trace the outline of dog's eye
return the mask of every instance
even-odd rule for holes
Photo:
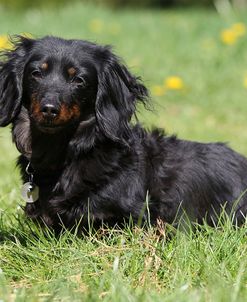
[[[85,89],[88,85],[87,80],[86,82],[85,78],[77,76],[75,77],[70,81],[73,83],[79,85],[77,86],[85,87]]]
[[[33,78],[38,79],[42,78],[42,72],[39,70],[34,70],[34,72],[33,70],[31,74]]]

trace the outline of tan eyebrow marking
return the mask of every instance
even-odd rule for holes
[[[74,76],[76,73],[76,69],[74,67],[70,67],[67,71],[70,76]]]
[[[45,71],[46,70],[48,69],[48,64],[49,63],[46,62],[42,63],[41,68],[41,69]]]

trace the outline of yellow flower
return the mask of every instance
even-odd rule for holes
[[[239,23],[241,22],[237,23],[236,23],[232,25],[231,29],[234,31],[235,35],[240,37],[241,36],[245,35],[246,31],[246,27],[244,23]]]
[[[236,43],[238,38],[244,35],[245,35],[246,31],[246,27],[244,23],[240,23],[240,22],[232,25],[231,28],[226,29],[221,32],[220,36],[223,43],[228,45],[232,45]]]
[[[243,83],[244,86],[247,90],[247,74],[244,78]]]
[[[221,40],[224,44],[231,45],[235,44],[237,40],[237,34],[231,29],[225,29],[227,30],[223,30],[220,35]]]
[[[96,33],[101,33],[103,29],[104,25],[102,21],[103,20],[97,19],[92,19],[89,23],[89,28],[91,32]]]
[[[0,35],[0,49],[11,49],[13,47],[10,41],[9,40],[8,36],[6,35]]]
[[[180,90],[184,88],[184,84],[182,79],[180,77],[176,76],[169,76],[171,77],[167,77],[164,81],[164,87],[171,90]]]
[[[154,96],[163,96],[165,93],[165,87],[160,85],[155,85],[151,87],[151,91]]]

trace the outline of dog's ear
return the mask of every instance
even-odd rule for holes
[[[22,91],[22,86],[23,76],[26,60],[27,62],[27,54],[32,44],[33,40],[28,38],[23,37],[19,37],[14,41],[12,42],[14,47],[13,50],[7,51],[2,54],[3,59],[0,63],[0,126],[5,126],[12,122],[12,121],[16,116],[19,112],[21,107]]]
[[[148,92],[145,86],[141,83],[140,79],[132,75],[128,70],[112,52],[106,47],[104,50],[104,54],[102,60],[101,70],[98,71],[98,90],[96,100],[96,117],[99,129],[106,136],[112,140],[115,141],[126,143],[131,132],[130,127],[130,121],[132,116],[136,109],[136,105],[138,101],[146,103],[148,96]]]

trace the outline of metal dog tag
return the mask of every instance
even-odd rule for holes
[[[21,194],[23,199],[28,203],[33,203],[38,200],[39,196],[39,187],[34,184],[35,183],[27,182],[22,187]]]

